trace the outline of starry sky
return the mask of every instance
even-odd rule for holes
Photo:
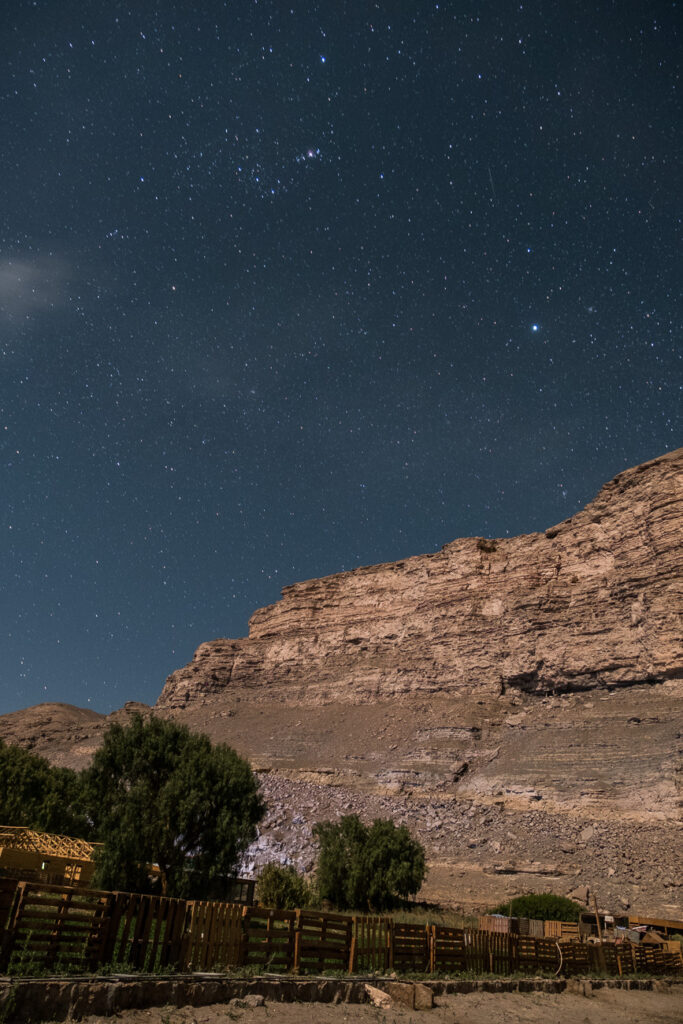
[[[246,635],[249,615],[295,581],[438,549],[458,536],[504,536],[546,528],[580,509],[615,473],[680,445],[681,327],[681,66],[683,15],[680,2],[583,0],[420,2],[227,0],[223,2],[7,0],[0,50],[3,155],[0,187],[0,714],[42,701],[64,701],[106,712],[132,699],[154,703],[168,673],[184,664],[203,640]]]

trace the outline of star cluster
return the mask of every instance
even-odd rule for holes
[[[0,447],[2,611],[0,712],[49,699],[109,709],[130,698],[154,702],[167,672],[185,662],[203,639],[245,634],[249,614],[296,580],[435,549],[459,535],[510,535],[542,528],[571,515],[614,473],[680,444],[681,12],[677,2],[635,5],[495,2],[286,4],[257,0],[167,4],[15,2],[6,16],[0,89],[5,126],[0,247]]]

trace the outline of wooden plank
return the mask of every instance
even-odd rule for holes
[[[45,961],[48,966],[52,966],[56,958],[63,918],[68,911],[68,906],[70,899],[70,893],[63,893],[60,905],[57,909],[49,945],[46,954]]]
[[[178,940],[178,920],[184,916],[184,908],[183,901],[173,900],[168,906],[163,934],[160,938],[158,958],[160,966],[179,965],[180,944]]]
[[[121,959],[119,952],[119,931],[127,909],[130,894],[116,892],[110,894],[111,900],[107,908],[107,920],[105,936],[102,943],[99,963],[106,964]]]
[[[119,951],[119,959],[125,963],[130,963],[130,953],[129,936],[134,923],[135,917],[139,906],[140,898],[138,894],[129,894],[129,898],[124,912],[122,933],[118,943]]]
[[[0,878],[0,970],[3,970],[2,964],[3,954],[2,950],[3,944],[5,927],[9,920],[17,893],[17,887],[18,883],[16,879]]]
[[[206,902],[204,909],[204,921],[203,946],[200,957],[200,961],[204,969],[208,969],[212,964],[212,955],[216,932],[216,922],[217,910],[215,905]]]
[[[60,914],[60,906],[55,906],[53,913],[48,915],[43,911],[38,912],[33,911],[29,908],[23,910],[21,918],[22,922],[29,922],[30,927],[39,927],[41,924],[48,928],[52,926],[57,918]],[[88,915],[69,915],[68,920],[76,924],[89,925],[92,919],[94,910]]]
[[[132,946],[133,964],[140,969],[144,969],[150,932],[155,911],[155,901],[159,898],[147,895],[142,897],[140,909],[136,919],[136,924]]]
[[[204,921],[203,938],[199,956],[199,962],[205,970],[210,966],[211,953],[215,932],[215,906],[205,901],[204,908]]]
[[[46,913],[55,910],[60,906],[63,893],[58,896],[41,896],[36,894],[29,888],[27,891],[27,905],[34,907],[42,907],[47,908],[42,912]],[[28,886],[36,883],[27,883]]]
[[[189,968],[195,968],[199,966],[199,962],[201,943],[205,922],[205,909],[204,904],[200,901],[195,901],[192,905],[192,909],[191,918],[189,924],[189,934],[187,938],[186,959],[186,966]]]
[[[159,898],[154,920],[154,926],[152,932],[152,938],[149,944],[147,960],[147,970],[152,972],[155,968],[162,935],[165,931],[167,924],[168,918],[172,910],[175,900],[168,900]]]
[[[195,923],[198,913],[198,907],[196,902],[192,901],[187,904],[181,940],[180,965],[184,970],[190,970],[192,965],[193,946],[195,931]]]
[[[87,945],[87,951],[86,955],[89,969],[94,971],[98,965],[102,947],[106,934],[108,901],[100,897],[98,898],[91,922],[91,931]]]

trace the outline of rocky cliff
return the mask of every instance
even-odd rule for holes
[[[439,694],[493,696],[512,690],[541,695],[660,682],[683,677],[681,634],[683,544],[683,448],[623,472],[601,489],[595,500],[571,518],[540,533],[500,539],[468,538],[456,540],[434,553],[295,584],[284,589],[281,601],[253,613],[247,639],[210,641],[199,646],[191,663],[169,676],[156,706],[161,709],[177,709],[227,691],[248,691],[250,699],[315,704],[344,701],[357,703],[411,695],[416,697]]]
[[[249,872],[274,859],[310,871],[315,861],[314,823],[356,811],[366,820],[384,816],[407,825],[425,844],[430,869],[423,896],[476,911],[530,890],[585,895],[591,889],[607,908],[682,918],[680,861],[683,790],[681,714],[682,449],[620,474],[581,513],[543,533],[501,540],[459,539],[439,552],[291,586],[277,604],[254,613],[248,639],[203,643],[190,665],[170,675],[155,711],[230,745],[250,760],[259,777],[269,811],[243,869]],[[0,717],[0,738],[24,745],[60,764],[85,767],[109,725],[145,708],[132,703],[109,717],[54,703]]]

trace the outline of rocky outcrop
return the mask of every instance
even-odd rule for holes
[[[437,552],[300,583],[284,588],[281,601],[253,613],[247,638],[202,643],[190,664],[169,676],[156,707],[177,709],[223,691],[248,691],[250,699],[318,704],[333,701],[363,702],[405,695],[497,695],[509,690],[548,694],[660,682],[683,677],[680,617],[683,604],[683,502],[683,448],[619,474],[579,514],[541,533],[499,539],[467,538],[454,541]]]

